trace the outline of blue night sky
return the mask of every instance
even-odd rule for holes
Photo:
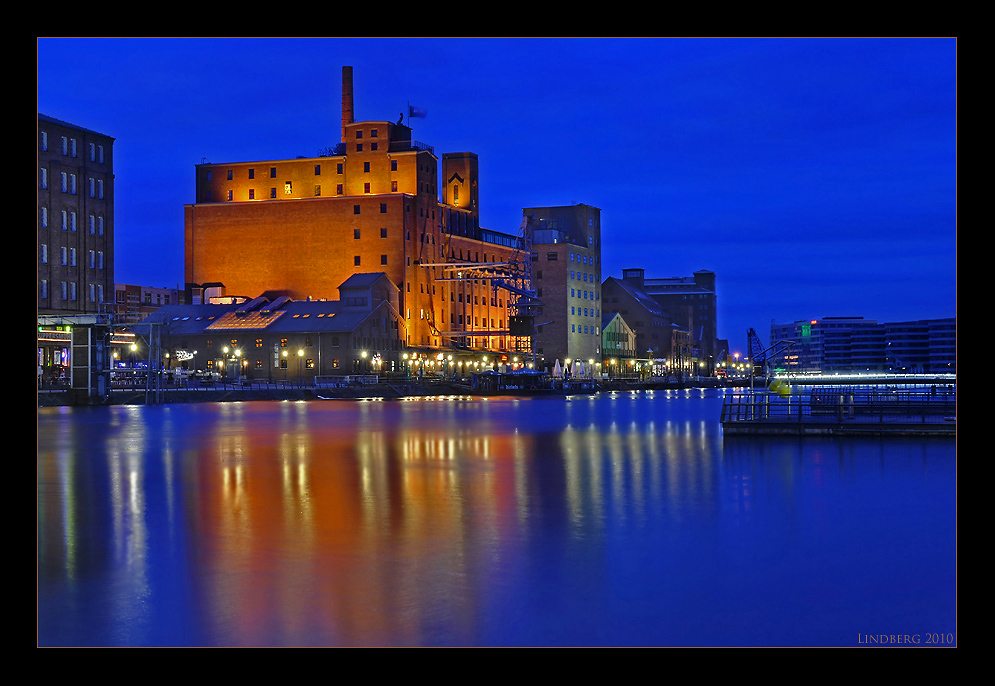
[[[38,112],[115,137],[116,281],[153,286],[183,286],[183,205],[194,200],[194,166],[200,162],[249,161],[311,156],[340,141],[341,66],[354,67],[355,119],[396,121],[409,104],[427,110],[427,118],[410,120],[416,139],[434,147],[436,154],[468,150],[479,154],[481,225],[517,234],[524,207],[586,203],[603,210],[603,277],[620,276],[623,268],[644,267],[648,277],[687,276],[703,268],[717,273],[719,331],[733,351],[744,350],[749,326],[766,341],[770,324],[830,316],[862,316],[884,322],[956,315],[956,205],[957,47],[956,39],[372,38],[182,39],[42,38],[38,40]]]

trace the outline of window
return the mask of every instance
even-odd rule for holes
[[[250,200],[254,199],[254,189],[249,189],[248,193],[248,197]]]
[[[370,171],[370,162],[366,161],[368,162],[364,162],[364,173],[369,173]]]
[[[354,205],[354,215],[359,215],[360,213],[360,205],[356,204],[358,205]]]
[[[270,196],[271,198],[275,198],[277,197],[276,192],[276,188],[274,187],[272,187],[270,191]]]
[[[383,240],[383,238],[387,238],[387,229],[385,228],[381,228],[380,231],[380,236]]]
[[[321,166],[320,164],[316,164],[314,168],[314,175],[316,175],[316,176],[321,174]]]
[[[315,185],[314,189],[314,193],[315,197],[320,197],[321,195],[321,186],[319,185]]]
[[[361,256],[357,255],[355,256],[354,257],[354,266],[360,266],[361,264]]]
[[[384,214],[387,213],[387,204],[385,203],[381,203],[380,206],[380,213]]]
[[[48,264],[48,244],[41,244],[39,252],[40,252],[40,259],[42,264]]]
[[[337,174],[342,174],[343,172],[343,164],[338,162],[336,166]]]
[[[391,159],[391,171],[397,171],[397,160],[395,160]]]
[[[360,229],[354,229],[354,239],[360,239],[361,231]]]
[[[371,191],[371,184],[367,182],[368,183],[364,183],[364,193],[369,194]]]
[[[40,168],[40,184],[42,189],[48,189],[48,170],[45,168]]]
[[[42,131],[44,132],[40,132],[41,142],[41,151],[48,151],[48,139],[47,132]]]
[[[386,254],[382,254],[381,257],[381,265],[387,265],[387,256]]]
[[[233,180],[233,171],[234,170],[231,169],[227,170],[227,180],[229,180],[229,181]]]
[[[286,181],[285,184],[285,194],[292,194],[292,182],[290,181]]]
[[[276,169],[275,167],[271,167],[270,170],[270,178],[276,178]]]

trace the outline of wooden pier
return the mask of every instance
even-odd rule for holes
[[[793,390],[783,396],[768,390],[727,394],[723,404],[721,419],[724,435],[841,435],[956,436],[956,385],[946,385],[911,389],[899,387],[813,387]]]

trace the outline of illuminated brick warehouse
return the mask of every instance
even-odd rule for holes
[[[196,203],[185,206],[185,278],[189,302],[195,302],[202,284],[223,284],[225,295],[248,298],[285,296],[297,300],[335,300],[339,286],[353,274],[383,272],[398,289],[399,350],[431,355],[446,351],[464,355],[490,355],[510,362],[529,340],[509,331],[518,295],[500,285],[515,283],[514,265],[529,260],[517,236],[479,227],[478,156],[469,152],[442,154],[441,163],[432,148],[412,139],[412,129],[398,121],[353,121],[352,67],[343,67],[341,144],[317,157],[230,163],[205,163],[196,166]]]

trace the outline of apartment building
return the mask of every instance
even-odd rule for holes
[[[37,119],[37,151],[38,315],[69,316],[101,314],[114,292],[114,208],[113,137],[39,113]]]

